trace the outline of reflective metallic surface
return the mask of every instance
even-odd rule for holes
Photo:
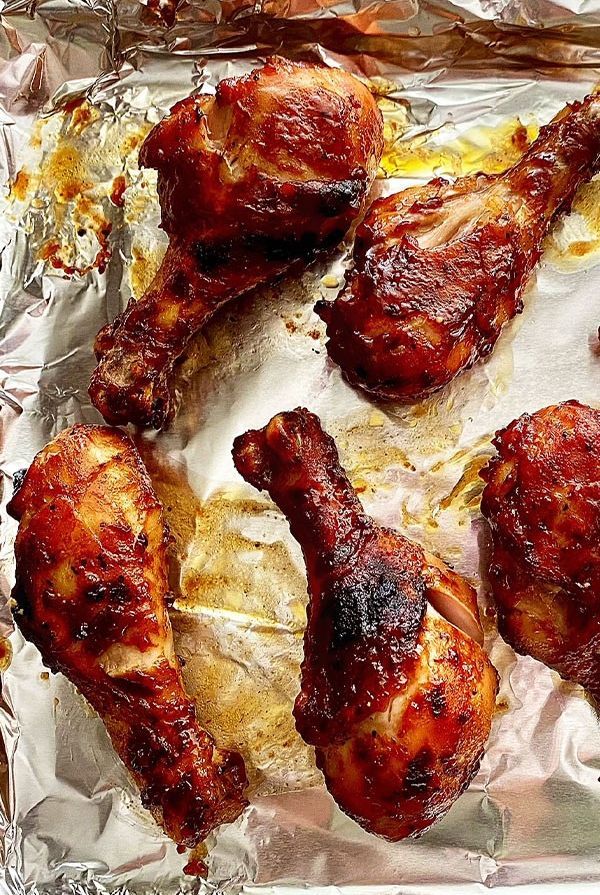
[[[299,403],[320,414],[368,511],[434,550],[479,585],[484,609],[487,534],[479,513],[479,470],[489,455],[492,432],[524,411],[569,398],[599,404],[600,180],[581,189],[570,215],[556,225],[526,296],[524,314],[508,326],[490,359],[469,371],[438,396],[412,408],[375,405],[347,386],[324,352],[323,326],[311,309],[316,298],[336,295],[351,244],[229,308],[197,339],[181,371],[181,410],[171,431],[137,437],[173,532],[173,620],[188,687],[197,700],[200,719],[224,745],[236,744],[246,755],[253,794],[249,811],[211,843],[209,883],[183,878],[181,857],[144,811],[98,720],[64,677],[47,675],[34,648],[12,632],[13,661],[3,675],[0,727],[5,753],[0,763],[2,892],[56,892],[297,891],[327,886],[414,895],[517,890],[528,893],[600,891],[600,734],[596,717],[581,691],[531,659],[517,657],[495,634],[493,613],[485,609],[487,645],[503,680],[489,748],[477,778],[444,820],[420,840],[389,844],[365,833],[336,809],[293,726],[291,707],[296,694],[306,596],[303,563],[283,517],[235,474],[230,453],[234,436]],[[437,175],[503,170],[566,101],[584,96],[600,77],[600,12],[593,4],[486,2],[428,5],[405,1],[340,3],[292,0],[252,4],[198,0],[161,10],[175,22],[167,27],[152,9],[135,2],[5,2],[0,23],[0,174],[3,190],[0,224],[0,384],[4,507],[14,476],[57,431],[76,421],[98,421],[87,395],[94,335],[130,298],[142,294],[164,250],[153,172],[138,171],[139,142],[170,105],[196,87],[209,91],[220,78],[247,70],[270,50],[341,65],[369,79],[386,119],[387,147],[375,192],[390,192]],[[4,598],[11,592],[14,525],[3,510],[0,583]],[[11,631],[7,602],[0,611],[0,635]]]

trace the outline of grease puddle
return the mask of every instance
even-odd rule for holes
[[[509,118],[494,126],[475,125],[456,137],[452,124],[446,124],[434,131],[429,131],[404,139],[406,120],[401,114],[399,119],[390,117],[385,122],[386,143],[381,167],[386,177],[401,177],[428,178],[442,175],[457,177],[481,172],[489,174],[501,173],[520,159],[523,153],[538,135],[539,127],[533,123],[525,124],[518,118]]]

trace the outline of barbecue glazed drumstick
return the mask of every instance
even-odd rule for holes
[[[147,293],[98,334],[96,349],[99,364],[92,378],[89,395],[106,420],[117,425],[128,422],[160,428],[174,412],[168,382],[174,365],[189,341],[223,304],[284,272],[295,260],[309,259],[314,250],[339,241],[361,208],[376,172],[383,148],[383,123],[373,96],[359,80],[341,70],[294,63],[275,57],[247,76],[220,81],[215,96],[196,95],[179,102],[147,138],[140,152],[140,165],[157,169],[162,225],[170,239],[165,259]]]
[[[426,830],[445,814],[470,781],[478,767],[490,729],[496,691],[496,673],[476,639],[482,639],[474,590],[439,560],[393,530],[379,527],[364,511],[341,466],[333,440],[322,429],[318,418],[303,408],[274,417],[264,429],[248,432],[236,439],[233,452],[236,468],[255,488],[266,489],[289,520],[291,531],[302,547],[306,563],[310,598],[300,693],[293,709],[299,733],[314,747],[329,790],[342,809],[366,829],[394,841]],[[447,615],[444,619],[431,604]]]
[[[335,302],[319,302],[316,309],[327,324],[328,352],[351,383],[380,398],[410,403],[418,401],[449,383],[457,374],[491,352],[505,323],[522,311],[522,292],[541,253],[542,241],[556,215],[567,210],[579,185],[591,178],[600,166],[600,95],[593,95],[565,109],[541,131],[538,139],[516,165],[500,176],[480,174],[458,179],[452,184],[440,178],[375,202],[358,230],[354,254],[354,267],[348,276],[345,289]]]
[[[519,652],[533,656],[586,688],[596,701],[600,701],[600,412],[573,400],[524,415],[496,434],[497,454],[480,473],[486,482],[481,508],[493,531],[490,579],[498,611],[501,634]]]
[[[16,563],[15,616],[22,633],[37,646],[47,667],[64,673],[102,717],[115,748],[141,791],[142,802],[178,845],[191,848],[203,840],[216,825],[233,820],[244,810],[246,777],[241,755],[216,749],[210,735],[197,724],[194,704],[184,690],[166,606],[168,590],[166,552],[168,537],[160,504],[132,442],[121,432],[104,427],[78,425],[63,432],[38,454],[9,505],[9,512],[20,521],[15,547]]]

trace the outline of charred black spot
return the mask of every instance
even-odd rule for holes
[[[170,285],[171,290],[176,297],[181,298],[185,296],[188,291],[189,285],[189,280],[183,271],[179,270],[175,272],[171,278]]]
[[[322,299],[317,301],[314,307],[315,312],[325,323],[329,324],[332,316],[333,302]]]
[[[101,602],[105,599],[106,595],[106,588],[104,584],[99,584],[87,589],[86,597],[89,601],[93,603],[97,603]]]
[[[360,179],[353,179],[351,180],[339,181],[331,184],[322,192],[319,204],[319,212],[326,217],[334,217],[344,212],[349,208],[356,207],[361,201],[364,190],[364,181]]]
[[[312,251],[315,247],[315,238],[308,233],[298,238],[294,237],[283,237],[279,239],[250,234],[244,240],[244,245],[251,250],[260,254],[270,261],[290,262],[295,259]]]
[[[157,734],[147,726],[139,726],[134,732],[129,743],[128,754],[129,764],[135,772],[142,773],[155,766],[166,754],[168,749]],[[143,794],[148,799],[144,803],[146,807],[156,804],[160,804],[161,798],[160,794],[148,786]]]
[[[73,629],[72,635],[75,640],[85,640],[89,636],[90,632],[89,626],[87,622],[82,622],[81,624]]]
[[[375,636],[383,626],[406,627],[410,617],[411,601],[398,579],[388,574],[383,573],[371,580],[354,582],[335,586],[332,594],[333,610],[333,647],[339,647],[358,639]]]
[[[432,782],[433,773],[431,765],[432,759],[429,750],[423,748],[409,764],[404,780],[404,789],[409,795],[426,791]]]
[[[132,596],[125,582],[124,578],[121,575],[115,582],[102,582],[94,585],[87,590],[86,595],[87,599],[93,603],[98,603],[106,601],[121,605],[130,602]]]
[[[427,696],[431,708],[432,714],[436,717],[442,715],[446,708],[446,698],[442,686],[438,685],[428,691]]]
[[[207,274],[229,261],[231,253],[231,245],[225,242],[214,243],[196,242],[193,247],[193,251],[199,271]]]
[[[148,538],[145,532],[141,531],[138,535],[136,539],[136,544],[144,549],[148,546]]]
[[[22,584],[18,577],[11,594],[12,599],[15,601],[16,605],[13,610],[13,615],[17,618],[31,620],[33,616],[33,606],[28,596],[27,590]]]
[[[22,486],[27,472],[27,468],[23,468],[16,471],[13,475],[13,496],[16,495]]]

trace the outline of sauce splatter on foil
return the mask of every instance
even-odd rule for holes
[[[32,251],[39,262],[68,277],[83,277],[95,270],[104,273],[112,254],[111,233],[118,224],[118,215],[130,175],[137,168],[137,151],[150,127],[141,114],[115,118],[84,100],[74,100],[52,115],[36,123],[30,146],[30,157],[12,181],[9,197],[10,214],[20,218],[30,237]]]

